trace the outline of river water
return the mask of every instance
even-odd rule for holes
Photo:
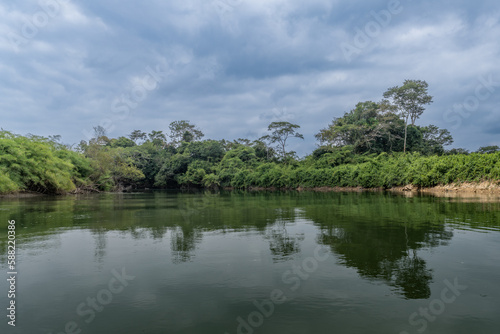
[[[421,195],[410,197],[385,193],[248,192],[193,193],[159,191],[145,193],[109,194],[0,200],[0,253],[2,277],[8,278],[7,233],[9,220],[16,220],[16,327],[8,326],[9,284],[5,278],[0,281],[1,333],[93,333],[186,333],[206,334],[261,333],[430,333],[499,333],[500,322],[500,201],[438,197]]]

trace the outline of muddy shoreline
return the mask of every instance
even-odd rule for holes
[[[400,186],[386,189],[382,188],[343,187],[306,187],[288,188],[266,187],[251,187],[245,190],[252,191],[297,191],[301,192],[305,191],[324,192],[391,192],[408,196],[420,194],[427,194],[434,195],[438,197],[460,197],[481,196],[498,197],[500,201],[500,183],[488,182],[480,182],[476,183],[468,183],[441,185],[433,187],[417,187],[412,185]],[[18,192],[20,193],[0,194],[0,198],[30,198],[44,196],[78,195],[83,193],[72,193],[51,195],[33,192]],[[232,187],[221,188],[228,191],[239,190]],[[151,189],[137,189],[133,191],[143,191]],[[116,192],[105,192],[108,193],[125,193],[118,191]],[[88,192],[89,195],[94,192]]]

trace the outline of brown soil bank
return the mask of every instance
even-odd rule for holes
[[[389,190],[393,191],[401,191],[405,192],[410,191],[410,192],[415,191],[429,193],[467,193],[500,194],[500,183],[488,182],[472,183],[468,182],[466,183],[455,184],[441,185],[437,186],[428,188],[419,188],[412,185],[408,185],[403,187],[396,187]]]
[[[500,202],[500,182],[482,182],[478,183],[466,183],[442,185],[428,188],[420,188],[412,185],[390,188],[385,190],[410,197],[417,196],[420,194],[427,194],[439,197],[451,197],[459,199],[473,199],[490,202]],[[298,187],[297,191],[311,191],[326,192],[330,191],[345,192],[370,192],[385,191],[381,188],[344,187],[326,187],[304,188]]]
[[[453,193],[473,193],[496,194],[500,195],[500,183],[488,182],[483,182],[479,183],[466,183],[442,185],[433,187],[426,188],[410,185],[395,187],[389,189],[377,188],[347,187],[299,187],[295,190],[302,191],[316,191],[320,192],[337,191],[341,192],[346,191],[346,192],[379,191],[387,191],[409,193],[444,193],[448,194]],[[276,188],[252,188],[252,190],[273,190]]]

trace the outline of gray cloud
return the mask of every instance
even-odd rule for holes
[[[420,79],[428,81],[435,103],[430,105],[419,122],[449,128],[455,138],[455,145],[474,150],[483,145],[500,144],[498,128],[500,97],[500,84],[467,113],[461,113],[454,106],[470,102],[483,78],[491,77],[494,83],[500,83],[499,55],[500,13],[494,0],[448,2],[444,1],[355,1],[349,2],[317,0],[307,2],[278,0],[152,1],[137,3],[118,1],[59,1],[45,24],[33,20],[45,13],[36,0],[0,5],[0,99],[1,127],[21,134],[32,133],[43,135],[61,134],[65,142],[74,143],[86,138],[84,134],[103,121],[112,136],[126,135],[134,129],[166,131],[171,120],[189,119],[203,129],[207,137],[233,139],[246,136],[253,140],[263,134],[269,121],[286,119],[301,125],[306,140],[289,143],[300,155],[309,153],[315,146],[314,134],[336,117],[352,109],[358,101],[380,100],[387,87],[401,84],[405,79]],[[155,89],[147,90],[126,113],[117,112],[116,107],[122,96],[133,94],[152,68],[158,68],[165,73]],[[341,45],[350,44],[358,49],[348,62]],[[385,24],[381,18],[395,4],[399,10]],[[29,24],[38,23],[37,32],[26,38]],[[371,35],[360,45],[360,32]]]

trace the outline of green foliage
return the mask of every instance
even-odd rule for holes
[[[496,145],[491,145],[493,146],[488,146],[480,147],[477,152],[478,153],[493,153],[498,152],[500,151],[500,147]]]
[[[129,136],[130,139],[136,143],[139,141],[145,141],[147,137],[146,133],[140,130],[134,130]]]
[[[89,178],[93,171],[91,164],[91,161],[81,154],[76,152],[65,149],[60,149],[55,152],[56,156],[61,159],[70,162],[74,167],[71,171],[72,178],[75,185],[79,187],[87,184]]]
[[[354,148],[351,146],[345,146],[341,147],[336,147],[325,150],[321,148],[312,153],[314,157],[315,154],[318,157],[315,163],[317,166],[326,167],[332,167],[348,163],[352,163],[356,157],[354,153]],[[319,150],[319,154],[317,151]]]
[[[75,183],[83,183],[85,177],[89,174],[88,165],[77,153],[68,151],[61,145],[42,137],[33,136],[27,137],[16,135],[6,131],[0,131],[0,178],[1,182],[0,193],[19,191],[34,191],[46,193],[58,193],[75,190]]]
[[[269,141],[270,144],[276,144],[277,148],[280,152],[282,161],[284,162],[288,161],[287,157],[293,157],[294,153],[290,155],[291,151],[287,153],[286,148],[286,143],[289,138],[297,138],[304,139],[303,135],[297,132],[300,127],[299,125],[288,122],[280,121],[282,122],[274,122],[270,123],[268,127],[269,135],[264,136],[259,140],[265,141]]]
[[[111,139],[108,145],[114,148],[119,147],[125,148],[130,147],[136,146],[136,143],[132,140],[128,138],[124,137],[120,137],[117,139]]]
[[[427,187],[458,182],[500,181],[500,153],[497,146],[482,147],[479,152],[470,154],[462,149],[444,151],[443,147],[452,143],[450,132],[432,125],[424,126],[408,125],[407,130],[407,154],[403,153],[402,137],[405,131],[405,123],[394,113],[395,107],[386,101],[375,103],[370,101],[357,104],[355,109],[334,120],[330,126],[320,131],[317,138],[325,144],[300,161],[293,151],[286,151],[287,138],[293,137],[302,138],[297,125],[286,122],[274,122],[269,125],[270,135],[255,141],[240,139],[233,141],[199,140],[203,134],[187,121],[171,122],[172,142],[167,143],[166,136],[161,130],[148,133],[136,130],[129,137],[108,138],[103,127],[95,127],[95,137],[88,142],[82,141],[75,152],[58,143],[59,137],[17,136],[5,131],[0,132],[0,194],[26,190],[48,193],[61,193],[80,188],[106,190],[122,189],[130,186],[138,188],[207,188],[230,187],[241,189],[255,187],[295,188],[300,187],[343,187],[388,188],[410,184],[420,187]],[[278,145],[279,159],[276,151],[264,141]]]
[[[143,144],[128,148],[122,151],[125,156],[133,162],[134,166],[138,168],[144,175],[144,178],[136,185],[143,187],[153,187],[155,182],[155,178],[163,164],[163,161],[172,155],[169,151],[161,147],[157,146],[151,141],[145,141]]]
[[[449,150],[446,150],[444,154],[448,155],[465,154],[465,155],[469,154],[469,151],[465,149],[461,148],[453,148]]]
[[[187,172],[177,177],[179,178],[177,178],[179,184],[188,186],[202,186],[205,179],[206,174],[207,176],[205,169],[201,168],[197,168],[197,167],[194,163],[193,165],[189,165]]]
[[[356,153],[389,151],[393,146],[395,141],[399,138],[404,126],[403,122],[393,112],[384,112],[381,105],[370,101],[358,103],[354,109],[347,113],[342,117],[334,119],[332,123],[326,128],[320,130],[316,137],[322,144],[332,147],[352,146]]]
[[[170,133],[170,137],[174,146],[178,146],[183,142],[189,142],[196,141],[202,138],[204,135],[202,131],[196,128],[197,127],[186,120],[182,120],[180,121],[175,121],[170,123],[169,127]]]
[[[412,152],[420,152],[427,155],[444,153],[444,147],[452,143],[453,139],[449,131],[433,125],[423,126],[410,125],[406,128],[404,120],[394,113],[394,109],[387,105],[386,100],[379,103],[369,101],[356,104],[356,108],[347,113],[343,117],[335,118],[331,124],[317,133],[316,137],[323,146],[312,154],[317,155],[322,155],[335,148],[348,146],[352,148],[355,154],[391,152],[399,152],[404,151],[404,140],[406,132],[406,150]]]
[[[203,187],[210,189],[215,189],[219,187],[220,185],[220,181],[219,176],[213,173],[209,173],[211,174],[206,174],[203,178],[202,183]]]
[[[13,181],[11,180],[9,176],[6,168],[2,167],[0,169],[0,194],[7,193],[15,192],[21,190],[21,187]]]
[[[333,163],[325,163],[330,156],[336,153],[325,153],[316,162],[309,160],[296,166],[285,166],[275,163],[265,163],[250,167],[237,158],[233,158],[224,160],[217,172],[223,181],[221,185],[238,188],[263,187],[294,188],[299,186],[304,187],[352,187],[375,188],[388,188],[410,184],[420,187],[430,187],[442,184],[461,182],[496,181],[500,180],[500,152],[495,154],[449,155],[445,156],[424,156],[417,152],[408,154],[398,153],[390,155],[386,153],[374,156],[357,157],[350,162],[337,164]]]
[[[241,162],[249,163],[253,163],[257,161],[257,157],[256,152],[254,148],[241,145],[238,145],[233,149],[229,151],[224,155],[224,159],[226,160],[234,158],[238,158]]]
[[[394,103],[402,114],[405,119],[411,118],[411,124],[414,125],[416,120],[420,117],[424,110],[424,105],[432,103],[432,96],[428,95],[428,86],[427,82],[420,80],[405,80],[402,86],[397,86],[389,88],[384,94],[384,98],[392,98]]]
[[[403,151],[406,152],[407,142],[407,132],[408,120],[411,119],[411,125],[415,125],[415,121],[421,116],[425,109],[424,105],[432,103],[432,96],[428,95],[428,86],[427,82],[420,80],[405,80],[403,85],[390,88],[384,93],[384,98],[391,98],[394,104],[400,112],[405,122],[404,142]]]
[[[178,153],[183,154],[189,156],[193,160],[201,160],[213,162],[213,163],[221,161],[225,153],[224,147],[219,141],[211,140],[204,140],[206,141],[194,142],[184,142],[178,149]]]
[[[122,147],[112,147],[108,145],[111,141],[106,141],[101,133],[100,136],[90,140],[88,144],[84,145],[84,154],[90,161],[92,172],[88,177],[92,186],[101,190],[109,191],[121,186],[129,184],[142,179],[145,177],[142,171],[135,166],[134,161],[128,153],[127,149]],[[95,135],[98,135],[97,130]]]

